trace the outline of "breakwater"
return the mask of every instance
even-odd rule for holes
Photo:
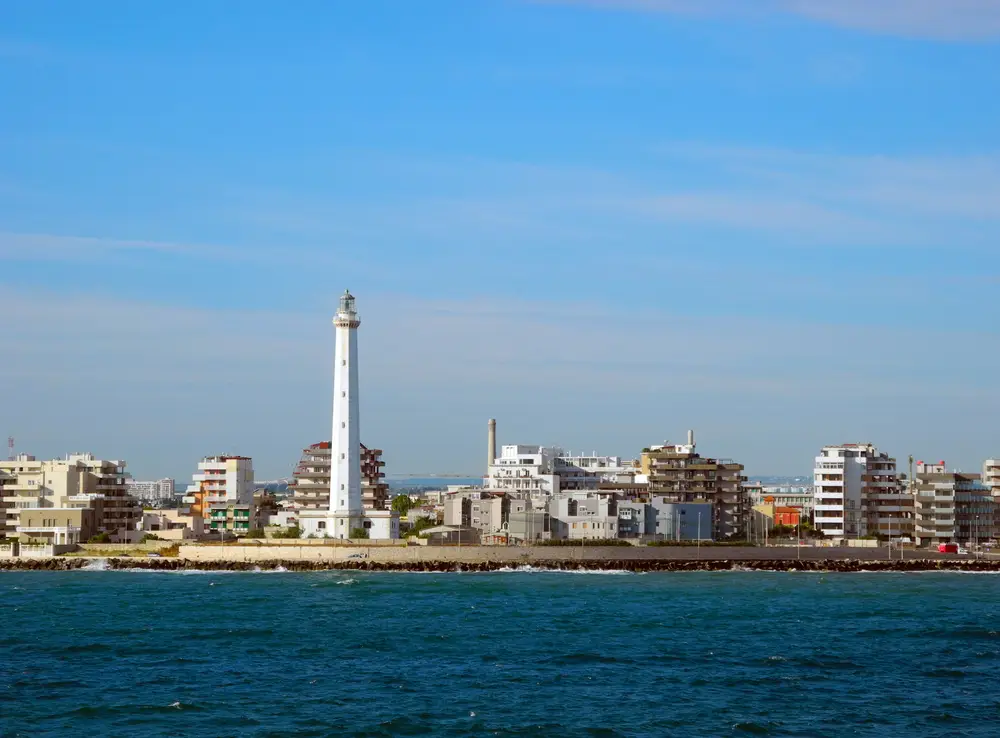
[[[491,572],[523,569],[565,571],[628,571],[637,573],[747,570],[760,571],[850,573],[855,572],[906,572],[931,571],[1000,572],[1000,560],[935,559],[921,558],[902,560],[868,560],[847,558],[827,559],[783,559],[731,560],[586,558],[575,560],[555,559],[551,560],[535,559],[530,565],[512,566],[510,561],[483,560],[463,562],[447,561],[380,561],[362,560],[332,561],[286,560],[261,563],[222,560],[214,561],[173,558],[145,559],[121,558],[94,559],[53,557],[41,559],[0,559],[0,571],[28,570],[35,571],[110,570],[191,571],[250,571],[279,570],[299,572],[334,570],[385,572]]]

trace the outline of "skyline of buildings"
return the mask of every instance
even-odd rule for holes
[[[24,453],[0,463],[0,535],[35,540],[57,545],[69,545],[85,542],[95,535],[106,534],[115,539],[134,527],[135,521],[141,517],[141,506],[129,495],[126,483],[126,461],[98,459],[91,453],[73,453],[61,459],[41,460]]]
[[[948,471],[943,461],[933,464],[918,461],[905,475],[898,474],[896,459],[869,442],[824,446],[814,459],[811,494],[803,488],[777,488],[749,482],[743,463],[720,455],[702,456],[690,429],[685,443],[648,444],[632,458],[597,453],[574,454],[552,445],[506,444],[497,449],[497,419],[487,421],[487,459],[479,484],[451,488],[429,509],[444,534],[455,533],[461,541],[469,529],[485,542],[522,542],[549,537],[581,540],[624,537],[653,540],[748,540],[769,526],[808,522],[829,539],[897,538],[927,544],[992,537],[999,527],[1000,459],[984,460],[981,473]],[[306,446],[292,473],[289,498],[279,501],[258,486],[250,456],[225,454],[202,457],[180,501],[187,507],[159,516],[142,514],[141,503],[159,504],[172,497],[173,479],[145,482],[131,480],[122,461],[102,461],[87,453],[42,463],[24,454],[0,468],[1,531],[70,545],[102,532],[129,541],[139,531],[173,531],[179,536],[246,534],[269,525],[297,529],[302,538],[397,539],[401,533],[400,514],[390,506],[381,450],[360,443],[360,376],[356,298],[345,290],[336,313],[331,439]]]

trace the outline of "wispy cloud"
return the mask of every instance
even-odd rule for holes
[[[139,251],[144,252],[167,252],[206,256],[219,255],[228,250],[217,246],[195,245],[136,239],[124,239],[70,235],[0,232],[0,260],[29,261],[59,261],[89,259],[105,256],[117,252]]]
[[[986,39],[1000,37],[1000,4],[992,0],[530,0],[537,3],[576,5],[609,10],[677,14],[692,16],[762,17],[771,14],[789,14],[815,21],[868,32],[949,40],[970,39]]]
[[[639,237],[657,224],[670,223],[764,234],[777,245],[843,245],[869,248],[934,247],[946,242],[954,249],[975,251],[993,247],[1000,225],[1000,156],[889,157],[675,142],[635,154],[644,164],[606,170],[472,160],[415,165],[405,158],[397,164],[377,156],[372,163],[386,181],[405,182],[405,190],[360,199],[337,194],[300,198],[268,196],[255,198],[233,216],[250,223],[309,238],[319,234],[347,246],[372,246],[398,238],[401,230],[411,238],[433,242],[436,249],[468,248],[468,244],[530,249],[543,242],[550,252],[580,244],[616,243],[625,228]]]

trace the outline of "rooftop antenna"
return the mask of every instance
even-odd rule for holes
[[[8,460],[13,462],[15,459],[15,438],[12,436],[8,436],[8,449],[9,453]]]

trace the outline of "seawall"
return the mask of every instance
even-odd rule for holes
[[[59,571],[98,567],[113,569],[254,571],[279,568],[291,571],[345,570],[352,571],[486,572],[527,567],[560,570],[619,570],[639,572],[716,571],[739,569],[790,571],[855,572],[862,571],[940,571],[1000,572],[1000,559],[976,559],[925,552],[908,552],[909,558],[889,558],[886,550],[804,548],[705,547],[699,551],[691,548],[561,547],[516,548],[476,547],[406,547],[374,549],[337,547],[280,547],[274,552],[267,546],[184,546],[179,557],[117,557],[105,558],[69,557],[0,559],[0,570],[36,570]],[[348,558],[360,553],[364,558]]]

